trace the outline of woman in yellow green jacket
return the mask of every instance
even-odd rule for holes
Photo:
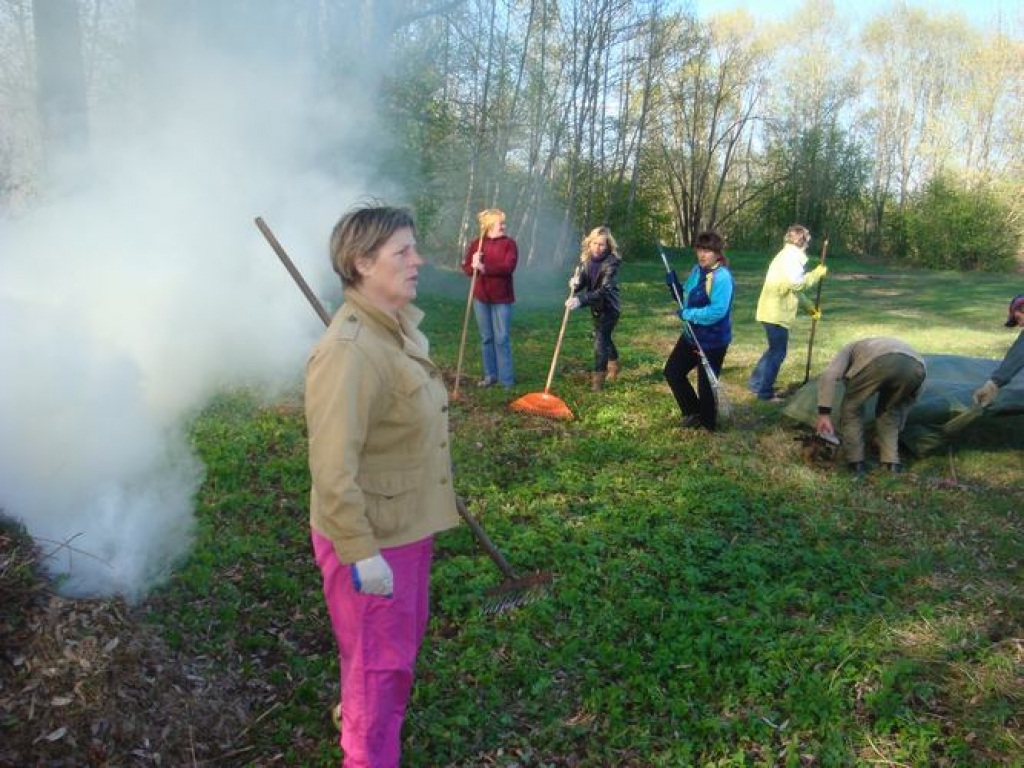
[[[804,270],[807,260],[806,250],[812,237],[807,227],[796,224],[786,230],[784,246],[773,259],[767,272],[757,306],[756,318],[764,327],[768,346],[758,362],[748,382],[748,387],[759,399],[779,403],[782,399],[774,390],[776,379],[787,354],[789,329],[791,323],[796,318],[799,306],[803,306],[816,320],[821,314],[803,292],[817,284],[827,271],[823,264],[805,274]]]

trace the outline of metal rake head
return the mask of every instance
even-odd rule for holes
[[[524,577],[504,582],[488,591],[488,598],[481,607],[481,611],[486,615],[493,615],[509,611],[521,606],[537,601],[546,597],[550,594],[553,578],[550,573],[536,573]]]

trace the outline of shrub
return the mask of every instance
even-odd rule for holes
[[[1010,210],[992,192],[982,189],[972,190],[950,177],[940,176],[929,182],[920,195],[909,207],[905,218],[908,260],[919,266],[937,269],[1006,271],[1013,269],[1020,242],[1019,232],[1010,225]]]

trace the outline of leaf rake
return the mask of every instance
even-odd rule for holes
[[[546,597],[550,592],[553,581],[552,574],[545,572],[537,572],[522,577],[518,576],[475,518],[469,513],[462,498],[457,496],[456,503],[458,511],[481,545],[501,572],[505,578],[503,582],[487,591],[489,597],[481,607],[482,614],[490,615],[502,613]]]
[[[498,614],[544,597],[549,593],[553,579],[552,574],[540,572],[519,578],[490,539],[477,520],[470,514],[461,498],[456,496],[457,510],[478,541],[499,569],[505,578],[501,584],[488,590],[490,597],[481,609],[484,614]],[[256,217],[255,223],[269,243],[311,305],[325,325],[330,325],[331,317],[306,282],[286,252],[261,217]]]

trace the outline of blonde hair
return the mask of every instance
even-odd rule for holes
[[[810,231],[804,225],[794,224],[787,229],[784,240],[785,244],[792,244],[800,248],[805,248],[810,241],[811,237]]]
[[[506,215],[502,210],[495,208],[490,208],[482,211],[477,214],[477,220],[479,225],[481,237],[485,236],[493,225],[505,219]]]
[[[617,244],[611,230],[606,226],[598,226],[591,230],[589,234],[581,240],[582,250],[580,260],[582,262],[588,261],[590,254],[590,243],[600,237],[606,237],[609,251],[618,257]]]

